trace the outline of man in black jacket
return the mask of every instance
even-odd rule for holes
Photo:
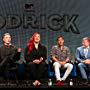
[[[5,74],[3,75],[4,79],[8,79],[10,77],[7,76],[9,71],[14,69],[15,67],[16,69],[16,65],[17,66],[15,62],[20,59],[21,50],[19,47],[18,49],[14,46],[11,44],[11,35],[9,33],[5,33],[3,36],[3,44],[0,48],[0,70],[1,74]],[[17,73],[15,72],[14,72],[15,74]],[[17,76],[16,74],[15,76]],[[13,79],[13,78],[12,77],[12,79]]]

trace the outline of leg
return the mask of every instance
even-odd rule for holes
[[[46,64],[44,62],[37,65],[37,78],[39,81],[42,77],[43,79],[44,71],[45,73]]]
[[[90,82],[90,66],[89,64],[87,69],[89,69],[87,71],[88,75],[88,79]]]
[[[53,64],[55,73],[56,79],[56,80],[60,80],[61,82],[60,71],[61,65],[57,62],[56,62]]]
[[[67,77],[68,77],[71,72],[73,68],[73,65],[69,63],[68,63],[64,65],[65,66],[63,67],[68,69],[66,70],[64,76],[62,78],[63,81],[65,81]]]
[[[36,80],[35,81],[36,85],[41,85],[41,81],[40,81],[44,76],[45,71],[46,67],[46,66],[45,62],[41,62],[43,63],[37,64],[36,69],[37,67],[36,76]]]
[[[88,79],[90,82],[90,71],[88,75]]]
[[[37,76],[36,71],[37,71],[36,64],[32,63],[30,63],[30,64],[26,66],[26,68],[25,73],[26,71],[25,79],[29,80],[31,75],[32,79],[36,80],[36,74]]]
[[[78,64],[78,65],[82,78],[87,80],[87,75],[85,70],[86,66],[85,64],[81,63]]]

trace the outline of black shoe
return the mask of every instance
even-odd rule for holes
[[[83,79],[82,81],[82,85],[85,86],[87,86],[89,82],[88,81],[87,79]]]

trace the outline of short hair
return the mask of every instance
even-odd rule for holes
[[[88,37],[84,37],[82,40],[82,41],[87,40],[89,42],[90,42],[90,38]]]
[[[59,38],[62,38],[64,41],[64,37],[61,35],[57,37],[57,42]]]
[[[3,38],[7,35],[11,36],[10,33],[5,33],[3,36]]]

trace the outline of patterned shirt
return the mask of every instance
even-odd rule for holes
[[[71,58],[71,54],[69,48],[65,46],[64,46],[62,50],[60,48],[58,45],[56,45],[52,47],[51,53],[51,57],[54,56],[59,60],[61,61],[65,61],[67,57]]]

